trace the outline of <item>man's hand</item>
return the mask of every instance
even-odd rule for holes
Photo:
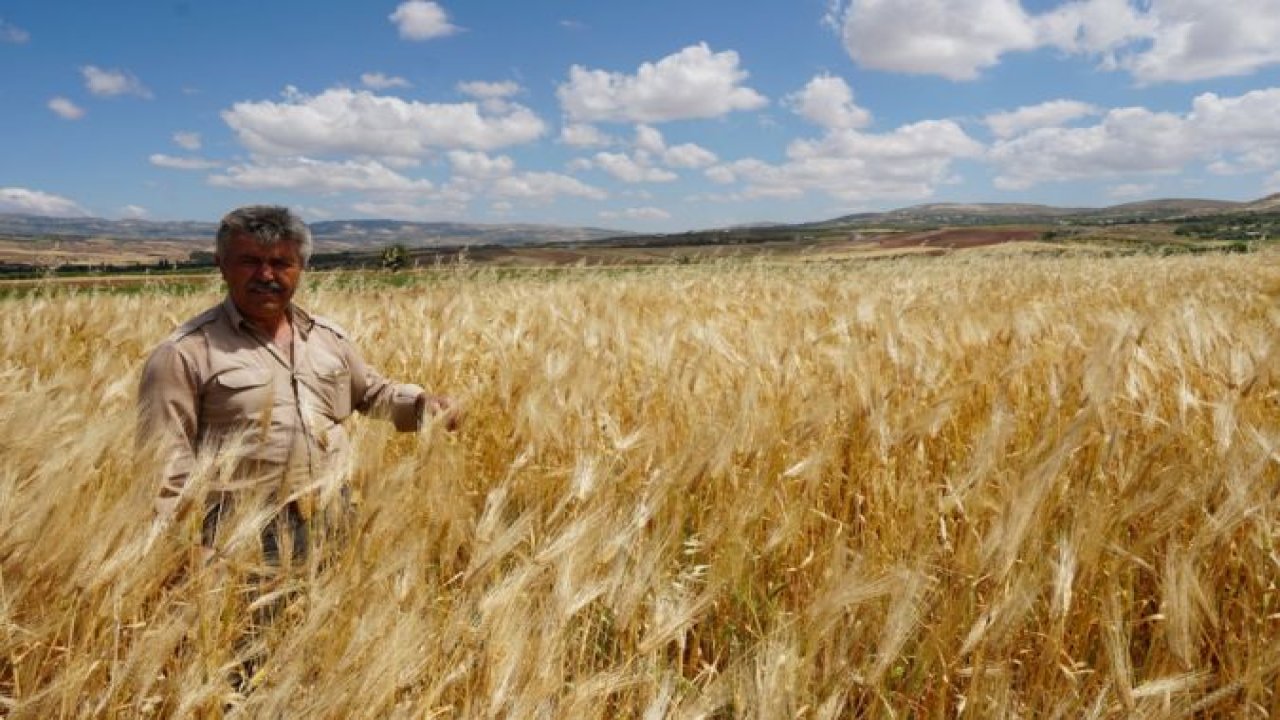
[[[423,393],[416,400],[418,416],[424,419],[428,416],[442,424],[445,429],[451,432],[455,431],[460,427],[465,416],[465,412],[461,405],[448,396]]]

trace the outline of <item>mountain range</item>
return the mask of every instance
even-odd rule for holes
[[[858,213],[817,222],[790,225],[766,223],[738,227],[802,228],[873,227],[1079,222],[1088,223],[1139,222],[1236,213],[1280,212],[1280,193],[1249,202],[1196,199],[1160,199],[1096,208],[1076,208],[1031,204],[987,203],[942,203],[924,204],[883,212]],[[444,222],[415,222],[391,220],[340,220],[315,222],[310,225],[318,250],[370,249],[398,243],[411,247],[434,247],[468,245],[520,246],[553,243],[580,243],[608,239],[621,240],[636,233],[602,228],[525,224],[487,224]],[[92,239],[170,241],[209,247],[217,227],[216,223],[191,221],[112,220],[88,217],[55,217],[0,213],[0,237],[20,242],[25,239]]]

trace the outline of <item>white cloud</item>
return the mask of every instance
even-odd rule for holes
[[[254,163],[231,166],[223,174],[211,176],[209,180],[214,186],[251,189],[296,190],[314,192],[342,192],[347,191],[408,193],[430,191],[434,186],[426,179],[411,179],[374,160],[350,160],[342,162],[327,162],[300,157],[296,158],[255,158]]]
[[[670,213],[662,209],[654,207],[647,206],[645,207],[629,208],[619,211],[602,211],[598,214],[602,219],[657,220],[666,220],[672,217]]]
[[[49,100],[47,106],[56,114],[65,119],[74,120],[84,117],[85,111],[72,101],[64,97],[58,96]]]
[[[1070,0],[1038,15],[1029,14],[1018,0],[834,0],[831,17],[838,17],[846,50],[857,63],[880,70],[937,75],[956,80],[972,80],[983,70],[997,64],[1005,53],[1048,47],[1097,59],[1102,69],[1128,71],[1139,83],[1180,82],[1243,75],[1280,63],[1280,9],[1274,0]]]
[[[202,145],[201,133],[188,131],[179,131],[172,135],[173,142],[184,149],[191,151],[195,151],[200,149]]]
[[[459,28],[451,24],[444,9],[438,3],[422,0],[408,0],[399,5],[388,18],[397,25],[399,35],[403,38],[416,41],[425,40],[451,35],[459,31]]]
[[[560,142],[575,147],[605,147],[616,143],[615,139],[603,132],[593,125],[581,123],[577,124],[568,124],[561,128]]]
[[[148,217],[150,213],[145,207],[130,204],[125,206],[120,209],[120,217],[128,219],[142,219]]]
[[[304,218],[308,222],[333,218],[334,214],[330,208],[314,206],[303,206],[299,205],[292,208],[299,216]]]
[[[687,143],[667,148],[663,156],[664,162],[671,167],[696,169],[706,167],[718,161],[718,157],[712,152],[693,143]]]
[[[1071,53],[1094,54],[1104,57],[1104,66],[1115,67],[1114,52],[1133,42],[1156,35],[1157,25],[1152,16],[1144,14],[1128,0],[1072,0],[1034,19],[1041,44],[1052,46]]]
[[[1227,98],[1208,92],[1195,98],[1187,114],[1159,113],[1136,107],[1112,109],[1091,127],[1041,127],[998,141],[990,150],[989,159],[999,172],[996,181],[999,188],[1023,189],[1040,183],[1150,173],[1174,173],[1193,163],[1203,163],[1209,171],[1219,174],[1275,171],[1280,165],[1280,126],[1271,120],[1280,113],[1280,88],[1269,88]]]
[[[730,184],[737,181],[737,174],[731,166],[722,165],[705,169],[704,175],[717,184]]]
[[[586,184],[570,176],[548,172],[528,172],[499,179],[492,187],[492,193],[499,197],[521,199],[539,202],[548,202],[561,195],[597,200],[605,199],[608,195],[602,190]]]
[[[594,165],[621,181],[630,183],[651,182],[667,182],[676,180],[678,176],[674,173],[665,169],[648,166],[625,154],[601,152],[594,155]]]
[[[15,44],[24,44],[29,41],[30,35],[27,31],[20,27],[6,21],[0,17],[0,43]]]
[[[688,143],[668,148],[661,132],[654,127],[639,124],[636,128],[636,138],[637,162],[647,165],[649,158],[657,158],[669,167],[686,168],[702,168],[713,164],[719,160],[715,154],[693,143]]]
[[[158,167],[181,170],[203,170],[215,168],[220,166],[219,162],[197,157],[182,157],[156,153],[149,156],[149,162]]]
[[[459,219],[464,216],[466,205],[447,202],[440,202],[433,199],[414,201],[407,200],[393,201],[366,201],[353,204],[352,209],[368,217],[425,222]]]
[[[1155,190],[1156,186],[1149,183],[1145,184],[1127,183],[1109,187],[1107,193],[1111,198],[1119,200],[1131,200],[1137,198],[1149,197]]]
[[[17,187],[0,188],[0,212],[64,217],[73,216],[85,216],[90,213],[73,201],[64,197],[40,191]]]
[[[992,147],[990,157],[1000,172],[996,179],[996,186],[1002,189],[1024,189],[1043,182],[1097,177],[1127,173],[1173,172],[1194,158],[1200,152],[1183,119],[1170,113],[1154,113],[1142,108],[1121,108],[1109,111],[1098,125],[1081,128],[1039,128],[1011,139],[1001,141]]]
[[[513,81],[488,82],[482,81],[471,81],[469,82],[460,82],[457,86],[459,91],[471,97],[484,100],[501,99],[517,94],[521,91],[520,85]]]
[[[794,198],[810,191],[818,191],[846,202],[861,202],[885,198],[928,198],[938,185],[951,181],[951,165],[956,159],[980,157],[983,148],[952,121],[925,121],[901,127],[888,134],[869,134],[850,129],[832,130],[818,140],[796,140],[788,146],[786,163],[774,164],[748,158],[710,168],[705,173],[709,179],[722,184],[740,182],[747,185],[742,197]]]
[[[1188,121],[1196,130],[1197,135],[1229,150],[1242,150],[1280,143],[1280,126],[1274,121],[1280,111],[1280,88],[1270,88],[1251,91],[1236,97],[1221,97],[1214,93],[1205,93],[1194,98]]]
[[[421,157],[434,148],[463,148],[486,150],[529,142],[541,136],[547,128],[541,119],[526,107],[508,103],[499,113],[471,103],[429,104],[342,88],[330,89],[316,96],[307,96],[289,88],[283,101],[240,102],[222,113],[223,120],[235,131],[241,143],[255,153],[274,155],[311,155],[347,154],[380,157]]]
[[[455,150],[448,153],[449,160],[455,174],[464,178],[478,180],[499,178],[511,175],[515,168],[515,163],[509,156],[502,156],[492,157],[483,152],[459,150]]]
[[[557,88],[557,95],[567,117],[574,122],[661,122],[682,119],[718,117],[739,110],[755,110],[767,104],[766,98],[751,88],[742,85],[749,73],[739,68],[738,54],[732,51],[713,53],[705,43],[687,47],[654,63],[644,62],[633,75],[588,69],[577,65],[571,67],[568,81]]]
[[[800,92],[787,97],[786,102],[795,112],[822,127],[831,129],[842,128],[863,128],[871,122],[871,113],[853,103],[853,92],[843,78],[825,74],[814,77]]]
[[[400,88],[407,88],[412,87],[411,83],[402,77],[396,76],[390,76],[380,72],[369,72],[361,74],[360,78],[363,85],[375,90],[382,90],[399,87]]]
[[[1035,47],[1037,38],[1034,25],[1017,0],[853,0],[845,13],[842,34],[846,50],[855,61],[866,67],[896,72],[939,75],[955,80],[975,79],[982,70],[996,64],[1002,55],[1013,50],[1027,50]]]
[[[1142,82],[1182,82],[1228,76],[1244,75],[1280,62],[1280,45],[1275,41],[1280,35],[1280,9],[1275,0],[1165,0],[1151,3],[1148,20],[1153,21],[1156,29],[1119,60],[1120,64]]]
[[[1082,117],[1100,114],[1100,109],[1088,103],[1062,99],[1042,103],[1032,106],[1025,106],[1009,112],[993,113],[983,120],[998,138],[1007,138],[1040,127],[1058,126]]]
[[[124,95],[132,95],[145,98],[151,98],[152,94],[135,75],[126,71],[115,69],[104,69],[91,65],[87,65],[80,68],[87,89],[95,96],[112,97]]]

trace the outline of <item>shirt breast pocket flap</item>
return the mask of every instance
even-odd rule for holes
[[[216,380],[219,385],[233,391],[240,391],[265,386],[270,382],[271,376],[268,371],[255,368],[238,368],[223,372],[217,376]]]
[[[351,378],[350,370],[336,358],[323,357],[315,362],[314,367],[318,393],[322,402],[331,409],[333,418],[339,422],[352,413]]]
[[[270,371],[254,368],[235,368],[222,372],[215,376],[206,407],[211,419],[217,421],[233,423],[255,422],[266,409],[274,404]]]

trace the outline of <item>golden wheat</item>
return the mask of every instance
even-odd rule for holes
[[[216,284],[192,295],[45,292],[0,303],[0,713],[13,718],[174,716],[351,717],[1106,717],[1275,716],[1280,713],[1280,419],[1276,381],[1280,264],[1264,256],[1146,259],[1036,259],[975,256],[844,265],[736,263],[619,273],[590,270],[506,277],[480,270],[435,271],[407,289],[317,275],[300,302],[348,327],[375,367],[462,398],[470,411],[463,432],[398,436],[377,422],[356,422],[353,484],[362,499],[355,531],[319,565],[266,596],[234,563],[200,563],[194,512],[164,532],[150,525],[151,464],[132,452],[133,391],[144,354],[181,321],[219,299]],[[251,693],[237,695],[227,677],[249,656],[261,655]],[[286,604],[267,627],[251,627],[263,604]]]

